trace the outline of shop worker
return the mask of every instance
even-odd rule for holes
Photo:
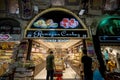
[[[50,80],[53,80],[54,72],[54,58],[53,51],[49,51],[49,54],[46,58],[46,67],[47,73],[46,80],[49,80],[50,77]]]
[[[92,58],[87,55],[87,49],[82,49],[83,55],[81,60],[82,62],[82,67],[84,74],[84,80],[93,80],[93,76],[92,65]]]

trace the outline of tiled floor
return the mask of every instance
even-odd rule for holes
[[[63,76],[62,79],[65,80],[80,80],[80,78],[73,69],[69,66],[70,67],[66,68],[63,72]],[[46,76],[46,69],[44,68],[38,75],[33,78],[36,80],[45,80]]]

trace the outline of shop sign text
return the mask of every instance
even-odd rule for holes
[[[26,35],[27,38],[32,38],[45,37],[74,37],[75,39],[75,37],[79,38],[81,37],[85,38],[88,37],[87,32],[86,30],[79,30],[81,31],[77,30],[71,30],[73,31],[69,30],[48,30],[50,31],[46,30],[27,30]]]

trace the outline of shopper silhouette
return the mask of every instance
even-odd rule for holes
[[[105,61],[107,71],[109,71],[108,67],[107,63],[108,65],[109,57],[109,53],[107,49],[105,49],[103,53]]]
[[[87,51],[88,50],[84,49],[82,50],[83,54],[81,61],[82,61],[82,66],[84,73],[84,80],[93,80],[93,76],[92,65],[92,58],[87,55]]]
[[[46,80],[49,80],[50,77],[50,80],[53,80],[54,74],[54,58],[53,51],[49,51],[49,54],[46,58],[46,67],[47,73]]]

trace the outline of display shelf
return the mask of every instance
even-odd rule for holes
[[[14,74],[14,77],[17,77],[15,78],[20,77],[30,77],[34,76],[34,67],[30,68],[32,69],[24,68],[20,68],[22,67],[18,68],[17,68]]]
[[[64,69],[64,61],[60,56],[54,59],[56,60],[54,60],[55,66],[55,70],[58,71],[63,71]]]
[[[13,68],[14,66],[13,76],[14,74],[14,79],[20,79],[18,78],[23,79],[21,78],[25,79],[27,77],[33,77],[34,75],[34,64],[33,66],[32,61],[30,61],[26,60],[28,49],[28,42],[26,41],[22,41],[16,48],[13,53],[14,58],[13,56],[14,62],[12,65]]]
[[[8,53],[7,50],[0,50],[0,76],[4,76],[6,73],[7,71],[8,73],[9,65],[10,63],[11,65],[12,59],[11,60],[12,52],[11,54],[12,50],[11,51],[10,49]]]
[[[34,52],[32,52],[31,55],[31,60],[35,67],[34,74],[34,76],[38,74],[45,66],[45,56],[44,55],[46,54],[43,54],[39,52],[40,53]]]
[[[18,44],[18,46],[14,51],[14,56],[13,54],[15,62],[14,63],[15,70],[14,71],[14,78],[15,80],[18,79],[18,80],[21,79],[19,80],[24,79],[28,79],[29,78],[31,80],[35,77],[34,76],[38,74],[45,66],[44,57],[42,53],[39,53],[41,52],[37,50],[36,52],[36,50],[32,51],[31,52],[30,58],[31,59],[27,60],[28,52],[28,48],[29,44],[26,40],[26,42],[21,42],[19,46]],[[36,45],[34,42],[34,45],[32,45],[34,49],[38,49],[38,46],[35,46],[40,44],[37,43]]]
[[[71,61],[72,66],[77,67],[75,68],[80,67],[81,63],[81,61],[82,53],[75,53],[73,59]]]
[[[44,55],[41,53],[32,53],[31,59],[33,63],[35,66],[40,64],[44,62],[45,60]]]
[[[35,66],[34,75],[35,76],[41,71],[45,68],[45,61],[43,61],[43,62]]]

